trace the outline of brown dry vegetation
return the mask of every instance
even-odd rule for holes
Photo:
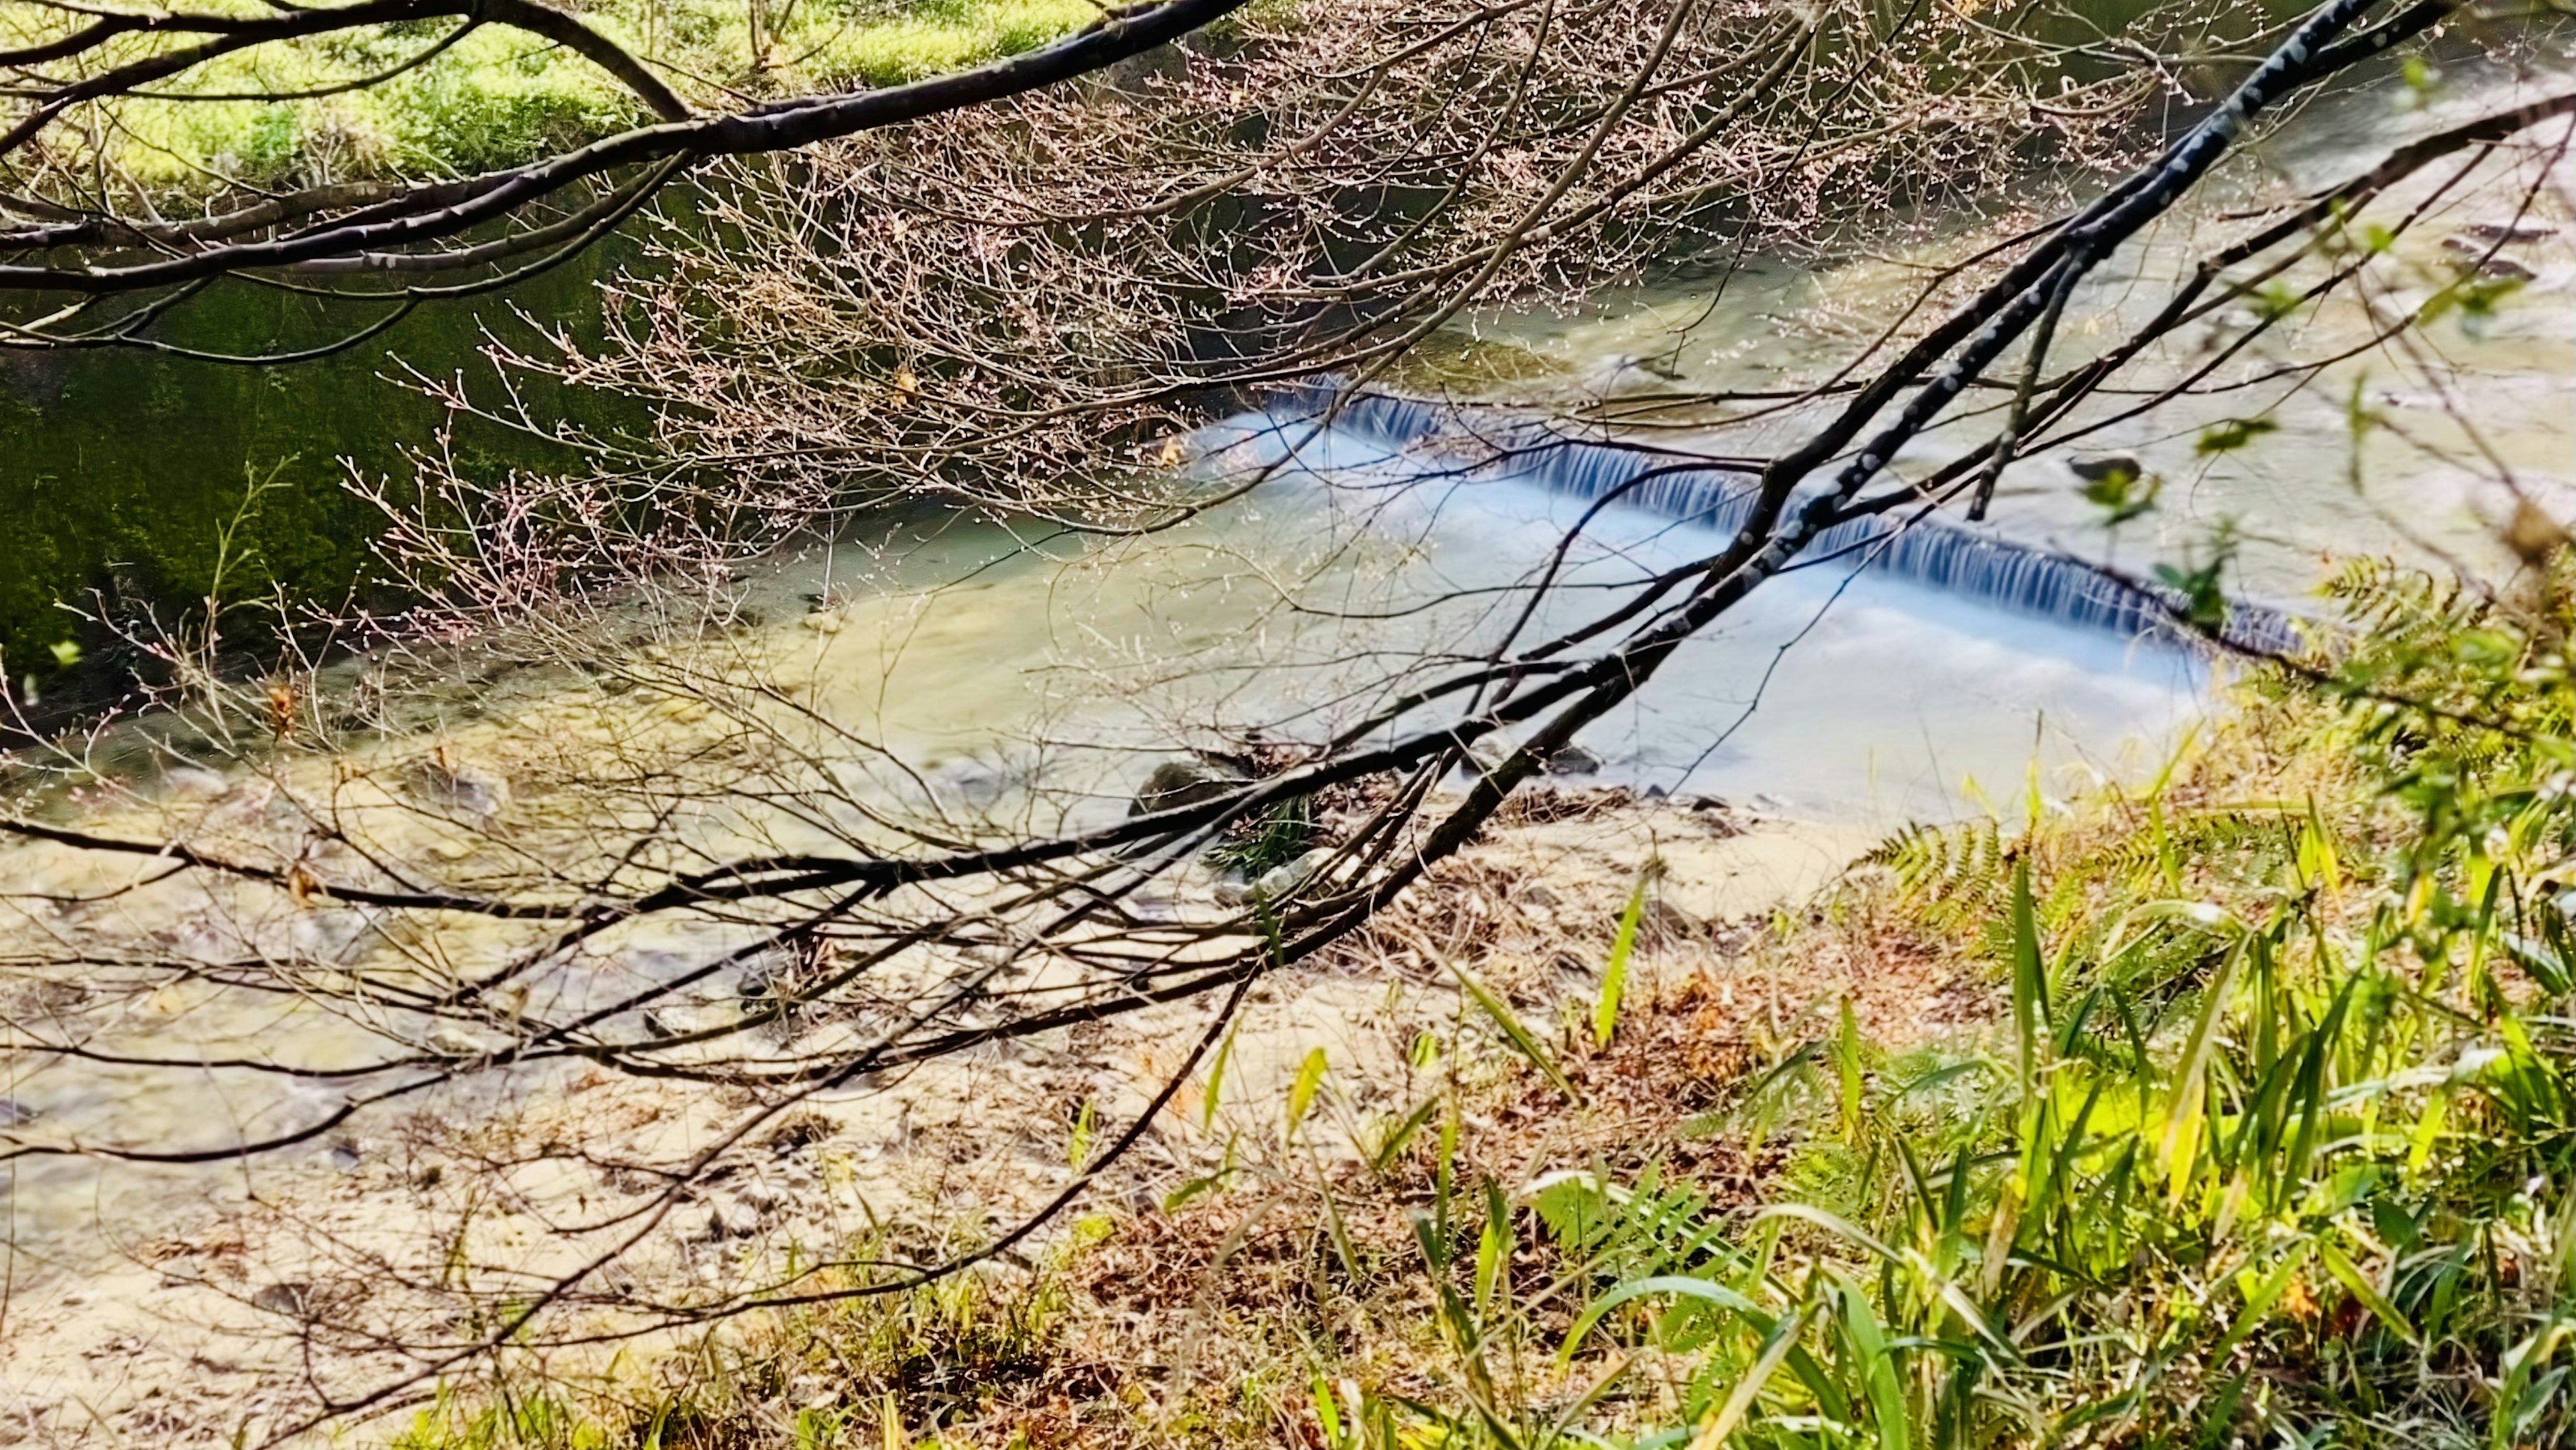
[[[1400,1082],[1350,1083],[1350,1099],[1386,1105],[1345,1140],[1318,1125],[1305,1134],[1209,1141],[1197,1094],[1177,1104],[1158,1136],[1195,1143],[1193,1172],[1140,1178],[1035,1254],[906,1298],[750,1316],[624,1377],[565,1376],[551,1391],[611,1442],[739,1448],[899,1436],[961,1446],[1320,1445],[1310,1383],[1319,1364],[1385,1393],[1438,1401],[1457,1389],[1413,1222],[1462,1184],[1527,1185],[1554,1171],[1597,1169],[1622,1182],[1653,1171],[1731,1211],[1752,1210],[1778,1189],[1790,1146],[1729,1115],[1746,1084],[1827,1033],[1846,1002],[1879,1041],[1899,1050],[1983,1029],[1999,1009],[1987,969],[1880,909],[1883,886],[1711,920],[1679,905],[1712,874],[1692,848],[1775,845],[1780,831],[1712,804],[1660,806],[1619,790],[1542,789],[1471,853],[1434,871],[1359,938],[1278,983],[1274,996],[1292,1002],[1320,982],[1405,983],[1406,1005],[1369,1026],[1409,1065]],[[1577,1020],[1616,936],[1624,896],[1641,868],[1666,883],[1641,911],[1634,984],[1611,1044],[1596,1052]],[[1575,1097],[1505,1043],[1449,986],[1444,963],[1466,964],[1533,1033]],[[1558,1256],[1532,1242],[1512,1266],[1539,1322],[1563,1329],[1580,1303],[1548,1289]],[[414,1431],[426,1445],[496,1433],[489,1398],[468,1393]],[[1567,1393],[1570,1372],[1534,1361],[1521,1394]],[[542,1376],[512,1380],[507,1393],[544,1395]]]

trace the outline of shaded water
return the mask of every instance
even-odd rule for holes
[[[415,381],[483,373],[480,350],[492,336],[526,347],[544,326],[596,341],[600,331],[599,278],[632,261],[633,245],[612,239],[579,260],[491,297],[420,308],[358,349],[282,368],[234,366],[136,349],[44,353],[0,349],[0,656],[16,680],[34,672],[41,690],[63,684],[48,647],[70,639],[97,656],[108,637],[57,605],[179,618],[216,592],[228,603],[286,595],[335,607],[366,586],[380,512],[342,487],[351,472],[370,479],[407,477],[409,449],[428,445],[449,425],[448,444],[469,475],[570,465],[571,451],[471,417],[452,419]],[[246,285],[216,288],[181,310],[161,341],[209,353],[248,355],[326,345],[382,315]],[[613,398],[522,379],[534,404],[608,435],[643,420]]]

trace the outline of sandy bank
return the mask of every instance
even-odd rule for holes
[[[75,1271],[21,1264],[1,1328],[0,1443],[210,1442],[278,1426],[324,1393],[349,1394],[417,1367],[422,1345],[457,1342],[512,1289],[524,1295],[620,1243],[651,1200],[658,1168],[694,1153],[736,1116],[725,1090],[636,1079],[591,1069],[541,1081],[493,1080],[479,1114],[454,1102],[374,1132],[141,1192],[132,1173],[100,1173],[85,1204],[104,1260]],[[1536,794],[1355,942],[1254,988],[1217,1064],[1206,1061],[1071,1213],[1147,1218],[1231,1161],[1282,1145],[1291,1097],[1308,1099],[1293,1135],[1306,1151],[1352,1156],[1370,1153],[1443,1071],[1508,1072],[1486,1013],[1458,989],[1458,968],[1486,983],[1535,1034],[1557,1042],[1590,999],[1630,887],[1655,862],[1632,992],[1644,996],[1695,978],[1777,1024],[1837,991],[1831,964],[1792,980],[1753,972],[1743,949],[1776,909],[1805,900],[1871,842],[1867,834],[1594,790]],[[786,1264],[836,1253],[925,1255],[990,1238],[1058,1190],[1081,1161],[1141,1112],[1204,1028],[1212,1003],[1189,1001],[946,1059],[893,1078],[820,1095],[735,1152],[605,1273],[585,1281],[538,1336],[636,1328],[643,1301],[687,1309],[775,1282]],[[1920,984],[1846,976],[1840,983],[1874,1019],[1928,1011]],[[569,1344],[533,1352],[562,1373],[602,1363],[612,1345]]]

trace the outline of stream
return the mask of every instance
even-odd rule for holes
[[[2565,173],[2519,216],[2515,167],[2498,161],[2449,190],[2397,244],[2390,309],[2420,302],[2478,228],[2529,227],[2508,255],[2529,277],[2487,316],[2451,315],[2421,335],[2419,355],[2366,346],[2372,314],[2348,300],[2304,310],[2230,366],[2232,387],[2084,438],[2073,453],[2130,452],[2164,484],[2156,510],[2108,529],[2057,449],[2006,469],[1992,525],[1930,552],[1984,562],[1859,568],[1856,557],[1796,569],[1684,649],[1637,699],[1587,732],[1581,781],[1723,797],[1770,815],[1883,828],[2063,798],[2092,784],[2149,775],[2227,687],[2204,656],[2118,624],[2036,561],[2058,553],[2143,571],[2205,552],[2223,524],[2238,539],[2233,591],[2292,617],[2307,612],[2331,557],[2364,554],[2495,569],[2512,500],[2485,480],[2501,471],[2564,518],[2576,487],[2576,274]],[[902,762],[851,787],[892,800],[1076,824],[1122,815],[1137,780],[1196,726],[1263,721],[1308,736],[1356,718],[1428,653],[1457,657],[1490,647],[1517,612],[1526,583],[1587,509],[1583,467],[1459,464],[1460,426],[1359,409],[1323,429],[1286,404],[1206,429],[1193,466],[1212,490],[1260,469],[1272,477],[1247,499],[1145,539],[1085,541],[1032,526],[926,519],[868,543],[773,560],[740,583],[756,646],[807,699]],[[2002,207],[1814,266],[1752,256],[1717,277],[1601,299],[1577,314],[1483,314],[1459,325],[1477,344],[1525,352],[1546,370],[1479,398],[1539,414],[1634,399],[1633,358],[1654,362],[1653,388],[1765,390],[1827,374],[1937,266],[1986,246],[2029,220]],[[46,1132],[143,1137],[221,1101],[228,1131],[292,1122],[329,1091],[224,1087],[31,1059],[0,1065],[0,1100]],[[109,1228],[169,1219],[180,1200],[235,1191],[222,1172],[113,1170],[66,1159],[0,1167],[16,1277],[78,1268]],[[2271,177],[2308,187],[2364,169],[2400,139],[2499,103],[2516,78],[2478,72],[2420,103],[2394,84],[2331,97],[2262,148]],[[1584,619],[1621,583],[1711,551],[1713,481],[1591,518],[1533,632]],[[2201,197],[2084,284],[2069,317],[2142,316],[2220,228],[2225,194]],[[1739,424],[1704,410],[1658,416],[1655,437],[1733,453],[1777,446],[1823,415],[1810,405]],[[357,1025],[289,1006],[189,1019],[207,1052],[286,1031],[370,1041]],[[493,721],[552,708],[559,686],[537,676],[481,690],[437,730],[469,744]],[[2244,325],[2227,312],[2173,339],[2145,373],[2187,367]],[[1900,473],[1938,466],[1973,435],[1937,429],[1895,461]],[[51,884],[58,863],[18,846],[0,848],[0,877]],[[2248,417],[2274,425],[2241,451],[2203,450],[2205,428]],[[2291,358],[2350,353],[2298,385],[2261,376]],[[2399,422],[2355,438],[2355,400]]]

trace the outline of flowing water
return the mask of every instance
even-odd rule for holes
[[[1995,532],[2041,548],[2143,569],[2202,550],[2223,523],[2239,540],[2234,588],[2259,600],[2296,601],[2314,587],[2324,558],[2374,553],[2492,573],[2509,565],[2495,541],[2514,499],[2491,482],[2503,474],[2564,516],[2576,481],[2568,387],[2576,374],[2576,317],[2571,317],[2570,176],[2505,153],[2481,165],[2438,164],[2376,205],[2371,219],[2389,225],[2422,208],[2363,287],[2294,313],[2238,350],[2254,319],[2247,305],[2224,306],[2148,353],[2068,446],[2005,471]],[[1646,360],[1675,379],[1609,378],[1610,389],[1763,391],[1828,375],[1902,308],[1930,274],[2005,238],[2037,218],[2000,204],[1996,219],[1865,250],[1822,268],[1749,257],[1714,283],[1605,299],[1579,315],[1481,318],[1478,335],[1558,364],[1567,382],[1530,391],[1541,404],[1600,406],[1606,372],[1623,360]],[[2068,302],[2068,347],[2078,355],[2155,311],[2195,260],[2241,231],[2228,216],[2259,192],[2313,191],[2368,170],[2402,142],[2566,86],[2567,72],[2467,67],[2424,94],[2395,82],[2326,97],[2094,271]],[[2458,311],[2405,341],[2376,341],[2388,322],[2421,304],[2508,226],[2521,234],[2500,246],[2498,269],[2517,284],[2490,312]],[[2072,484],[2067,457],[2130,452],[2164,483],[2157,510],[2113,530]],[[1820,410],[1794,409],[1724,430],[1613,397],[1611,410],[1685,442],[1703,435],[1723,454],[1794,440]],[[1992,409],[1921,438],[1894,468],[1919,475],[1994,430]],[[2222,358],[2201,391],[2139,417],[2121,417],[2155,385]],[[2209,425],[2240,418],[2271,425],[2251,447],[2207,453],[2200,443]],[[2356,405],[2386,421],[2355,439]],[[2562,120],[2527,139],[2564,142]],[[2301,286],[2319,274],[2310,267],[2284,279]],[[2324,359],[2313,375],[2284,370]]]
[[[2096,560],[2140,580],[2230,551],[2231,640],[2264,649],[2288,646],[2335,559],[2367,554],[2502,579],[2515,562],[2497,541],[2524,501],[2561,520],[2576,514],[2576,337],[2568,169],[2506,154],[2432,169],[2378,204],[2385,224],[2415,212],[2365,286],[2298,309],[2258,336],[2245,305],[2215,308],[2156,346],[2080,416],[2072,436],[2003,470],[1991,524],[1848,525],[1817,542],[1800,567],[1675,660],[1626,715],[1586,737],[1617,777],[1642,786],[1767,798],[1796,813],[1880,822],[1986,808],[2030,775],[2045,786],[2141,767],[2207,701],[2208,670],[2155,629],[2158,605],[2074,562]],[[1372,396],[1345,405],[1318,434],[1314,403],[1238,422],[1232,463],[1294,460],[1294,478],[1331,495],[1369,500],[1375,528],[1419,545],[1411,586],[1430,576],[1469,590],[1529,577],[1592,501],[1654,470],[1585,530],[1575,578],[1606,586],[1701,556],[1743,515],[1746,477],[1739,467],[1689,468],[1615,444],[1645,441],[1725,459],[1783,449],[1826,416],[1831,404],[1663,405],[1658,397],[1699,393],[1771,394],[1828,376],[1908,304],[1933,271],[1986,249],[2032,220],[2010,211],[1816,267],[1754,257],[1708,281],[1604,300],[1581,315],[1492,315],[1474,323],[1475,344],[1549,365],[1537,382],[1485,391],[1465,415],[1426,399]],[[2152,314],[2199,259],[2243,230],[2229,215],[2259,194],[2315,190],[2371,168],[2395,145],[2565,82],[2476,69],[2425,92],[2394,83],[2320,101],[2231,176],[2112,257],[2069,298],[2067,351],[2078,356]],[[2457,310],[2403,341],[2381,336],[2452,280],[2500,230],[2511,234],[2489,271],[2517,282],[2488,309]],[[2158,488],[2156,508],[2114,525],[2083,493],[2073,460],[2129,456]],[[1920,477],[1993,433],[1991,403],[1907,446],[1890,472]],[[2206,368],[2193,393],[2142,413],[2152,390]],[[1550,612],[1568,624],[1594,606],[1577,598]],[[1549,410],[1612,424],[1545,423]]]

